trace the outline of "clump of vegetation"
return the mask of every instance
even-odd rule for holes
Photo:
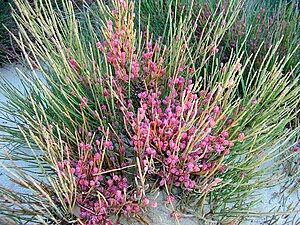
[[[140,25],[143,2],[136,3],[126,0],[115,0],[108,3],[98,0],[79,15],[75,14],[73,4],[69,1],[62,1],[61,7],[53,8],[50,0],[36,0],[34,6],[24,0],[15,0],[16,9],[12,12],[20,30],[20,36],[14,37],[20,48],[31,71],[22,73],[25,92],[15,92],[13,85],[2,80],[0,87],[9,100],[1,106],[2,116],[15,126],[1,125],[0,130],[5,133],[4,139],[20,145],[4,157],[12,163],[3,167],[10,173],[11,180],[27,191],[19,194],[0,185],[0,213],[6,217],[5,222],[47,224],[114,224],[126,219],[148,223],[144,213],[159,204],[149,197],[159,189],[163,190],[172,209],[171,215],[180,225],[180,216],[183,211],[203,220],[224,223],[240,222],[248,216],[256,216],[251,210],[258,200],[256,191],[289,179],[278,172],[282,157],[286,160],[298,156],[298,151],[289,152],[300,126],[287,129],[287,125],[296,117],[299,100],[298,77],[291,79],[295,72],[295,67],[287,66],[297,49],[282,59],[277,58],[278,43],[266,53],[261,68],[255,66],[261,59],[257,56],[249,56],[240,50],[237,54],[231,53],[226,61],[220,62],[218,47],[244,8],[234,1],[212,11],[203,25],[199,22],[203,12],[195,14],[193,7],[178,12],[179,1],[161,4],[166,8],[167,17],[160,35],[152,35],[152,26]],[[26,161],[27,165],[23,168],[12,162]],[[239,87],[244,87],[242,96]],[[249,72],[251,77],[244,79]]]
[[[12,37],[13,35],[18,37],[18,26],[13,19],[12,12],[11,8],[16,8],[13,0],[1,0],[0,3],[1,7],[0,12],[0,66],[13,62],[22,62],[22,51]],[[84,4],[92,4],[93,0],[90,1],[74,0],[73,3],[78,12]],[[53,7],[61,7],[61,1],[52,1]],[[33,6],[35,2],[32,0],[27,1]]]

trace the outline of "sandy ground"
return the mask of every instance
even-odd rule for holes
[[[260,218],[250,218],[242,223],[244,225],[272,224],[292,225],[296,225],[300,224],[299,216],[295,216],[296,210],[300,210],[300,203],[299,190],[294,191],[289,197],[285,194],[280,193],[281,191],[281,185],[276,186],[265,190],[260,191],[261,197],[261,201],[256,207],[256,213],[268,212],[272,210],[276,211],[281,212],[288,210],[293,210],[294,214],[287,216],[286,215],[279,220],[275,224],[268,220],[272,219],[272,215],[266,215]],[[163,202],[165,198],[161,192],[157,198],[159,206],[146,216],[145,215],[145,219],[149,224],[154,225],[170,225],[177,224],[175,220],[170,217],[171,212],[169,209],[165,208]],[[16,89],[22,89],[22,86],[16,72],[16,66],[21,69],[25,69],[18,65],[10,65],[0,69],[0,74],[13,83]],[[0,183],[6,187],[10,188],[14,190],[21,190],[16,185],[9,181],[6,170],[0,169]],[[180,219],[180,225],[193,225],[212,224],[216,223],[200,222],[195,218],[187,216]],[[7,143],[0,143],[0,153],[3,153],[3,149],[7,149]],[[0,93],[0,101],[5,103],[6,99],[3,93]],[[0,123],[7,123],[2,119],[0,119]],[[295,205],[298,204],[297,208],[293,207],[289,207]],[[6,163],[0,160],[0,165],[1,163],[5,164]],[[137,224],[142,224],[140,223],[134,223]],[[19,165],[22,166],[22,163]]]

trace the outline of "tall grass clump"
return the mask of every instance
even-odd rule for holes
[[[13,19],[12,12],[11,8],[16,8],[13,0],[1,0],[0,3],[1,7],[0,12],[0,66],[4,66],[6,64],[13,62],[22,62],[22,51],[13,39],[12,36],[18,33],[17,25]],[[74,7],[78,12],[82,7],[84,3],[92,4],[93,0],[89,1],[73,0]],[[54,7],[61,7],[61,1],[55,1],[51,0]],[[33,5],[34,1],[30,0],[28,2]]]
[[[300,126],[285,128],[295,118],[299,95],[298,78],[290,79],[295,72],[295,66],[285,71],[287,65],[297,48],[281,60],[276,57],[280,41],[268,51],[260,68],[255,68],[254,64],[258,59],[257,55],[248,56],[243,50],[237,54],[232,53],[226,62],[221,63],[216,55],[219,43],[239,15],[242,4],[229,3],[226,13],[216,13],[223,8],[216,9],[215,21],[203,26],[195,22],[194,17],[200,18],[201,12],[195,14],[192,6],[182,13],[172,8],[178,1],[171,1],[166,5],[167,15],[161,35],[154,36],[150,27],[141,25],[141,4],[125,0],[115,0],[108,3],[99,0],[76,15],[71,1],[62,1],[62,7],[54,7],[49,0],[36,0],[34,6],[23,0],[15,0],[16,8],[13,13],[19,29],[19,35],[14,37],[23,52],[26,64],[32,72],[21,71],[25,92],[15,92],[13,85],[5,81],[1,81],[1,90],[9,100],[1,106],[2,117],[15,126],[1,125],[1,131],[6,134],[2,139],[20,145],[4,157],[8,162],[3,166],[10,175],[12,181],[23,188],[24,192],[17,193],[1,185],[0,192],[0,213],[6,217],[5,222],[47,224],[112,224],[135,220],[148,224],[146,213],[159,204],[150,196],[160,190],[167,194],[166,204],[172,209],[170,213],[179,225],[181,213],[190,214],[201,220],[224,223],[239,222],[246,218],[256,216],[253,208],[259,200],[256,191],[289,180],[287,176],[281,174],[276,165],[297,155],[297,151],[289,152]],[[244,74],[254,70],[251,78],[243,80]],[[17,161],[26,161],[28,165],[19,167]],[[243,97],[239,89],[242,82],[245,88]]]
[[[161,35],[163,28],[162,24],[166,24],[170,4],[171,15],[176,21],[176,15],[181,14],[186,15],[190,8],[192,12],[190,15],[198,26],[193,39],[197,40],[202,39],[202,27],[211,27],[211,30],[207,28],[205,34],[216,38],[215,29],[218,24],[226,27],[229,22],[230,29],[226,29],[226,33],[220,33],[214,47],[215,56],[220,62],[225,63],[229,60],[231,53],[240,54],[243,50],[245,53],[245,57],[241,59],[243,64],[252,55],[257,55],[251,71],[249,66],[246,68],[248,73],[243,75],[243,80],[247,80],[263,63],[266,55],[272,46],[279,44],[275,54],[278,59],[284,58],[289,54],[293,53],[293,56],[289,59],[284,68],[284,72],[288,71],[292,68],[296,67],[295,74],[291,77],[296,77],[299,72],[298,60],[300,56],[300,53],[298,48],[300,35],[299,29],[300,21],[300,16],[297,1],[254,1],[250,0],[240,1],[204,1],[200,0],[192,1],[172,1],[169,5],[169,1],[162,0],[158,1],[146,0],[141,0],[141,18],[142,24],[150,25],[150,30],[157,36]],[[232,13],[233,5],[242,4],[242,7],[234,21],[223,19],[219,21],[220,16]],[[244,88],[242,84],[240,92],[242,96]],[[272,57],[272,65],[276,57]],[[207,63],[206,67],[210,67],[211,63]]]

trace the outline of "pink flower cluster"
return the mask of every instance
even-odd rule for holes
[[[163,65],[164,59],[161,57],[156,58],[155,54],[160,52],[161,48],[157,44],[153,44],[152,42],[147,43],[141,53],[141,57],[136,53],[136,49],[134,45],[134,40],[131,39],[135,36],[131,32],[129,28],[132,25],[125,22],[118,23],[115,27],[113,23],[110,19],[107,23],[108,31],[105,37],[106,41],[102,43],[98,42],[96,45],[101,52],[105,55],[107,61],[111,64],[114,69],[115,74],[119,81],[127,81],[130,79],[141,77],[141,73],[144,80],[147,75],[151,79],[158,77],[165,74],[166,70]],[[113,16],[118,17],[120,12],[115,11]]]
[[[66,160],[56,163],[60,173],[64,176],[69,176],[71,180],[75,179],[77,192],[78,194],[76,200],[77,205],[80,207],[80,218],[83,223],[87,225],[98,224],[103,224],[108,225],[113,224],[111,217],[112,213],[118,215],[128,215],[133,216],[141,211],[142,208],[149,207],[157,207],[157,202],[151,202],[146,198],[144,197],[139,189],[132,186],[129,189],[129,183],[132,184],[132,180],[128,181],[124,173],[124,170],[117,170],[130,165],[130,162],[124,162],[119,165],[114,158],[110,158],[109,163],[103,160],[102,154],[104,154],[105,148],[108,152],[113,150],[113,145],[111,141],[100,142],[99,140],[95,140],[95,144],[82,142],[78,145],[79,155],[83,155],[77,160],[70,161]],[[90,131],[87,136],[91,136]],[[98,149],[102,147],[102,150]]]
[[[131,26],[124,21],[117,26],[113,26],[113,21],[109,20],[107,22],[107,26],[106,41],[103,42],[103,44],[99,42],[95,45],[99,48],[99,50],[105,54],[107,62],[109,62],[113,67],[115,71],[116,76],[119,80],[126,81],[135,78],[139,76],[140,67],[137,59],[137,55],[134,53],[136,49],[133,43],[133,40],[130,39],[131,33],[129,27],[127,26]],[[113,13],[115,17],[118,17],[121,12],[115,10]]]
[[[149,175],[155,173],[161,178],[160,185],[170,184],[190,190],[200,185],[199,181],[202,175],[214,169],[217,164],[218,156],[230,154],[230,148],[235,144],[228,139],[229,133],[225,131],[219,134],[214,133],[214,129],[217,125],[216,122],[221,115],[221,111],[220,107],[216,106],[209,110],[205,107],[214,100],[212,94],[201,90],[199,96],[193,93],[193,84],[190,80],[186,82],[182,76],[169,81],[170,93],[163,98],[160,90],[156,89],[152,89],[138,94],[141,107],[137,108],[137,113],[126,113],[126,117],[132,128],[132,137],[130,144],[139,155],[143,155],[144,165],[148,170]],[[149,164],[149,159],[155,161],[154,165]]]
[[[130,46],[129,40],[123,41],[122,35],[124,35],[123,33],[119,34],[115,33],[110,36],[112,40],[108,42],[104,42],[104,48],[101,43],[97,43],[97,47],[105,53],[108,62],[112,65],[115,70],[115,74],[118,79],[124,81],[140,77],[141,72],[144,78],[148,76],[152,78],[156,78],[166,73],[166,70],[163,66],[164,60],[161,56],[156,62],[154,59],[154,54],[160,51],[160,47],[156,44],[148,43],[143,52],[140,60],[135,53],[135,47]]]
[[[103,51],[108,50],[105,53],[108,62],[114,67],[116,76],[121,80],[128,81],[130,77],[130,79],[138,77],[140,69],[139,64],[137,61],[137,56],[138,55],[134,54],[135,48],[136,47],[132,46],[129,40],[126,40],[124,43],[124,38],[125,32],[120,32],[122,33],[112,33],[111,36],[111,40],[107,42],[108,41],[104,42],[104,48],[101,43],[97,43],[97,47],[101,50]],[[127,62],[131,60],[131,65],[129,66]]]

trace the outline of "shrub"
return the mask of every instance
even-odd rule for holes
[[[257,200],[255,191],[285,180],[270,166],[262,166],[286,153],[300,128],[286,129],[286,125],[295,117],[299,96],[298,79],[290,80],[294,70],[283,71],[292,54],[281,60],[275,59],[279,43],[266,54],[264,66],[257,71],[253,65],[257,57],[247,57],[242,53],[230,57],[227,62],[221,64],[216,56],[216,46],[229,29],[241,9],[241,5],[228,4],[232,13],[215,15],[216,26],[203,26],[198,39],[192,38],[200,32],[191,17],[169,10],[162,37],[152,37],[148,29],[144,32],[137,32],[134,22],[139,19],[140,14],[135,14],[134,3],[129,1],[115,0],[109,6],[99,0],[80,15],[75,15],[72,2],[62,1],[62,8],[53,8],[50,1],[36,1],[34,9],[27,1],[15,0],[17,8],[13,15],[19,25],[21,37],[14,37],[23,52],[31,73],[23,73],[25,93],[14,93],[14,87],[4,81],[0,84],[2,92],[7,94],[9,101],[1,107],[4,117],[16,126],[1,126],[1,131],[6,132],[6,140],[19,143],[20,147],[28,146],[31,152],[17,148],[8,156],[12,161],[25,160],[33,166],[29,172],[15,164],[5,167],[13,178],[13,181],[31,193],[16,193],[4,187],[0,188],[1,198],[0,211],[9,221],[38,223],[75,224],[109,224],[119,221],[120,217],[146,222],[142,213],[149,208],[158,206],[156,202],[148,200],[150,193],[161,187],[167,194],[167,202],[171,205],[175,219],[179,223],[180,209],[188,211],[200,219],[225,223],[242,220],[248,215],[254,215],[250,210]],[[242,80],[244,74],[252,70],[256,71],[250,79]],[[245,88],[243,97],[238,91],[243,82]],[[32,175],[36,169],[43,175],[37,178]],[[298,153],[286,154],[285,159],[295,157]],[[187,14],[192,15],[192,8]],[[173,6],[171,1],[168,10]]]

